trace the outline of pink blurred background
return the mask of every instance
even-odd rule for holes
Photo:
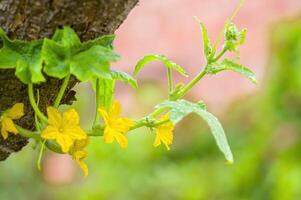
[[[186,82],[196,75],[201,69],[204,63],[201,33],[198,25],[193,17],[197,15],[207,28],[212,44],[222,29],[226,20],[232,13],[239,3],[239,0],[140,0],[139,6],[135,7],[126,20],[116,32],[117,36],[115,42],[116,51],[122,55],[122,60],[114,64],[113,68],[121,69],[132,74],[135,65],[139,59],[148,54],[163,54],[186,69],[191,78],[183,78],[174,72],[176,80]],[[229,104],[240,98],[260,90],[269,61],[269,34],[273,24],[292,17],[296,17],[301,10],[301,0],[245,0],[244,4],[234,21],[239,27],[248,29],[246,42],[241,48],[240,63],[250,68],[257,74],[259,84],[255,85],[245,78],[232,72],[223,72],[213,76],[207,76],[189,93],[188,98],[198,101],[203,100],[215,115],[223,115]],[[75,174],[73,163],[69,157],[60,156],[56,154],[50,154],[44,164],[44,177],[47,182],[53,184],[59,184],[71,182]],[[150,108],[146,108],[154,105],[141,106],[147,99],[140,101],[137,97],[137,93],[130,88],[119,83],[116,90],[117,97],[122,103],[124,109],[130,116],[147,114]],[[138,77],[138,83],[143,84],[147,80],[166,85],[167,80],[165,70],[160,63],[153,63],[143,69]],[[80,113],[84,116],[88,116],[94,111],[94,107],[89,104],[89,108]],[[81,119],[86,123],[92,120],[86,117]],[[153,94],[148,94],[146,98],[157,98]],[[63,169],[55,164],[64,162]]]
[[[198,16],[208,29],[211,41],[215,41],[218,34],[223,27],[225,21],[231,14],[235,8],[239,4],[239,0],[141,0],[139,4],[130,14],[126,20],[116,32],[117,36],[115,43],[116,49],[124,58],[112,67],[132,72],[137,61],[147,54],[163,54],[170,58],[183,67],[188,71],[190,78],[184,79],[176,75],[177,79],[186,82],[199,72],[204,63],[201,34],[198,25],[193,17]],[[249,81],[241,76],[231,72],[224,72],[214,76],[208,76],[197,85],[189,94],[191,99],[200,100],[204,100],[214,112],[222,112],[230,103],[239,98],[258,90],[264,77],[269,55],[269,31],[273,23],[297,15],[301,8],[301,0],[246,0],[240,11],[234,20],[239,27],[248,29],[246,43],[240,48],[241,52],[241,63],[250,68],[257,74],[258,84],[254,85]],[[142,71],[138,79],[142,80],[156,80],[166,82],[166,77],[165,70],[159,62],[148,66]]]

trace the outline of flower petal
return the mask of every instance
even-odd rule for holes
[[[1,130],[1,134],[5,141],[6,138],[7,140],[8,134],[8,133],[4,128],[2,125]]]
[[[12,107],[12,108],[8,110],[7,116],[12,119],[17,119],[21,118],[24,114],[24,104],[22,103],[18,103],[16,104]]]
[[[88,172],[88,167],[86,163],[85,164],[83,160],[80,160],[78,161],[77,162],[79,166],[82,170],[83,171],[85,176],[87,177],[89,173]]]
[[[56,139],[58,136],[59,135],[61,134],[56,127],[52,126],[47,126],[44,130],[41,135],[42,138],[47,139]]]
[[[116,135],[115,133],[115,138],[117,142],[118,142],[121,147],[122,148],[126,148],[128,145],[128,141],[124,134],[118,133]]]
[[[62,118],[62,117],[59,111],[57,111],[59,110],[53,107],[48,107],[47,110],[48,120],[48,124],[49,124],[55,127],[59,128],[61,126]]]
[[[69,110],[63,113],[63,126],[65,127],[78,125],[80,120],[79,116],[75,109],[69,109]]]
[[[82,150],[88,145],[90,141],[89,142],[89,137],[85,137],[87,138],[80,140],[76,140],[74,143],[73,147],[74,151],[78,151]]]
[[[56,140],[59,145],[60,145],[63,152],[66,153],[68,152],[70,148],[73,143],[73,140],[68,136],[63,135],[61,134],[62,135],[57,135]]]
[[[155,138],[155,140],[153,144],[154,147],[156,147],[160,145],[161,143],[161,141],[159,135],[157,134]]]
[[[7,117],[3,117],[2,122],[2,128],[7,131],[15,134],[19,132],[18,131],[15,126],[12,120],[13,119],[11,119]]]
[[[81,140],[86,138],[87,136],[87,135],[79,126],[75,126],[73,127],[66,127],[63,132],[62,134],[67,135],[74,140]]]
[[[106,127],[104,131],[104,135],[103,136],[105,143],[112,143],[114,141],[114,137],[115,131],[112,129],[108,127]]]
[[[120,104],[117,100],[115,100],[112,105],[109,111],[109,114],[110,118],[117,119],[120,114],[122,110],[122,108]]]
[[[105,124],[108,125],[109,123],[109,116],[107,111],[103,108],[99,108],[98,110],[102,117]]]

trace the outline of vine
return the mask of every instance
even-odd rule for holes
[[[87,176],[88,168],[84,161],[88,154],[85,149],[92,137],[103,137],[105,143],[111,143],[115,141],[124,149],[128,146],[126,134],[130,131],[143,127],[148,127],[155,134],[154,145],[156,147],[163,143],[169,151],[172,142],[174,126],[190,113],[194,112],[207,122],[216,141],[218,147],[222,152],[228,162],[233,163],[233,156],[221,124],[218,119],[208,112],[203,102],[192,103],[182,98],[205,76],[218,73],[225,70],[231,70],[245,76],[255,83],[257,79],[252,71],[233,60],[224,57],[227,52],[239,52],[238,48],[245,42],[246,29],[239,30],[233,22],[233,17],[226,22],[223,30],[224,36],[224,44],[219,52],[217,48],[220,36],[212,46],[205,26],[197,19],[203,36],[204,52],[206,64],[202,71],[186,84],[180,83],[175,85],[172,73],[173,69],[187,78],[186,70],[163,55],[148,55],[139,60],[133,73],[137,75],[148,63],[155,61],[161,61],[167,69],[168,87],[168,99],[156,105],[153,112],[139,119],[135,120],[120,116],[122,108],[118,100],[114,100],[114,88],[116,80],[120,80],[137,89],[138,85],[136,80],[127,73],[110,69],[110,62],[119,61],[120,57],[113,49],[114,35],[107,35],[82,43],[74,30],[67,26],[56,30],[52,38],[45,38],[41,40],[27,41],[13,40],[7,37],[6,33],[0,28],[0,37],[3,45],[0,51],[0,69],[15,69],[15,74],[28,88],[28,96],[30,104],[35,113],[35,130],[31,131],[17,125],[13,121],[21,118],[24,114],[23,102],[16,104],[1,113],[0,123],[2,136],[5,140],[9,134],[19,134],[25,137],[35,139],[40,146],[40,151],[37,165],[39,169],[44,150],[48,149],[55,152],[71,155]],[[76,110],[72,108],[62,113],[58,109],[71,76],[76,77],[79,82],[91,82],[95,90],[96,95],[96,109],[93,126],[88,130],[84,130],[79,126],[80,118]],[[62,80],[61,87],[52,105],[46,108],[47,116],[41,111],[39,104],[39,93],[37,101],[34,95],[34,86],[47,81],[47,76]]]

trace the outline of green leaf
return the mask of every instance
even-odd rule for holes
[[[81,44],[79,37],[77,35],[73,29],[67,26],[63,27],[63,29],[57,29],[55,33],[51,39],[62,45],[66,47],[71,47],[76,46]]]
[[[82,81],[92,80],[94,77],[98,77],[111,78],[110,73],[109,67],[111,62],[119,60],[120,56],[112,50],[112,43],[114,36],[110,35],[101,37],[86,43],[81,43],[75,32],[71,28],[65,27],[64,29],[56,31],[52,39],[45,39],[42,50],[42,57],[45,63],[44,70],[47,75],[61,79],[71,73],[78,79]]]
[[[68,49],[52,40],[46,39],[45,38],[44,43],[42,49],[42,57],[44,61],[45,65],[44,67],[44,71],[47,75],[61,79],[67,76],[70,72],[69,62],[68,61],[70,56],[68,54]]]
[[[128,74],[124,72],[120,71],[112,70],[111,73],[112,78],[115,80],[120,80],[130,85],[135,89],[139,88],[138,87],[137,81],[134,78]]]
[[[102,36],[93,40],[90,40],[86,42],[82,43],[82,45],[83,49],[87,49],[92,47],[93,46],[98,45],[103,46],[108,48],[113,49],[113,42],[115,38],[115,35],[106,35]]]
[[[203,44],[204,52],[207,60],[210,60],[211,56],[212,58],[212,53],[213,53],[211,44],[209,38],[208,33],[205,26],[204,25],[200,20],[200,19],[196,17],[195,19],[196,19],[200,26],[201,32],[202,30]]]
[[[187,74],[183,68],[177,64],[170,60],[168,58],[163,55],[148,55],[146,56],[145,56],[141,59],[138,62],[135,67],[135,68],[134,74],[137,75],[144,66],[149,63],[153,61],[159,61],[163,62],[165,66],[169,68],[174,69],[180,73],[185,76],[187,76]]]
[[[0,37],[3,44],[2,48],[0,50],[0,69],[16,68],[16,75],[22,82],[26,84],[31,83],[39,83],[45,81],[41,71],[42,67],[42,61],[40,53],[42,45],[42,41],[41,40],[29,42],[22,41],[16,40],[10,40],[2,29],[0,29]]]
[[[184,118],[184,117],[193,112],[200,116],[202,119],[206,121],[209,126],[217,144],[217,145],[222,152],[225,156],[226,159],[231,163],[233,163],[233,156],[230,148],[224,131],[222,126],[216,117],[207,111],[206,111],[205,107],[203,103],[199,103],[195,104],[185,100],[179,100],[177,101],[166,101],[160,104],[155,108],[159,109],[164,108],[168,108],[170,113],[170,119],[173,123],[177,123]]]
[[[77,77],[80,81],[84,81],[92,79],[92,77],[96,76],[97,77],[110,78],[110,74],[109,63],[111,61],[115,61],[119,59],[119,55],[114,52],[112,50],[105,47],[99,46],[94,46],[89,49],[80,53],[73,55],[69,61],[70,63],[70,69],[71,73]]]
[[[243,66],[230,60],[226,59],[225,59],[219,64],[217,64],[217,66],[210,69],[211,74],[212,73],[216,73],[225,70],[231,70],[240,74],[244,76],[250,80],[254,83],[257,83],[257,81],[255,73],[246,67]]]

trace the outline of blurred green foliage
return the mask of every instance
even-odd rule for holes
[[[76,177],[72,183],[58,186],[48,184],[34,166],[37,156],[29,145],[21,152],[12,156],[6,161],[0,163],[0,199],[31,200],[37,199],[50,200],[54,199],[95,200],[103,199],[116,200],[154,199],[161,200],[178,199],[185,200],[202,199],[211,200],[215,199],[232,200],[297,200],[301,198],[301,141],[300,137],[301,129],[301,20],[296,20],[276,26],[273,30],[271,46],[271,56],[262,90],[251,97],[247,97],[239,102],[226,113],[223,121],[235,159],[234,165],[228,165],[224,163],[223,157],[217,148],[207,125],[195,116],[191,115],[178,125],[174,144],[171,151],[167,152],[164,148],[152,148],[153,137],[144,128],[129,134],[129,148],[123,151],[116,145],[106,145],[99,139],[94,140],[88,149],[89,153],[88,163],[91,174],[87,179]],[[87,95],[79,101],[85,106]],[[147,86],[150,90],[154,92],[152,88]]]

